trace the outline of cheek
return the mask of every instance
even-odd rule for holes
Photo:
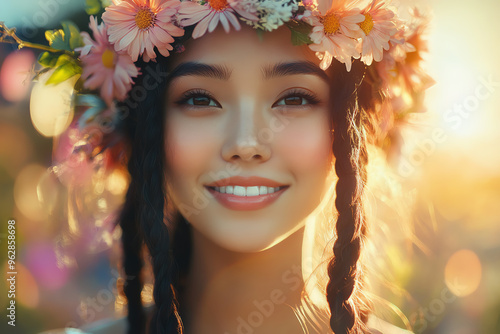
[[[217,145],[217,136],[206,125],[199,127],[192,123],[187,124],[181,120],[172,119],[166,127],[165,146],[167,163],[174,178],[184,177],[196,179],[213,159]]]
[[[315,173],[329,170],[332,158],[331,147],[332,140],[329,131],[326,120],[322,118],[317,119],[303,120],[298,120],[287,125],[283,131],[277,136],[276,143],[276,149],[286,160],[287,164],[294,173]]]

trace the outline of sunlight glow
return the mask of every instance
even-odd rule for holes
[[[31,120],[38,132],[47,137],[56,136],[62,133],[70,124],[73,118],[74,112],[71,101],[74,89],[72,88],[80,76],[77,75],[57,85],[46,85],[45,83],[49,78],[53,71],[50,71],[40,76],[40,80],[34,86],[31,94],[30,107]]]
[[[460,297],[464,297],[469,295],[476,291],[480,284],[482,273],[481,263],[477,255],[472,251],[464,249],[456,252],[449,258],[445,268],[445,281],[447,286],[451,292]]]
[[[40,204],[37,193],[37,185],[40,179],[47,169],[42,166],[35,164],[27,166],[17,175],[14,186],[14,198],[17,208],[28,218],[34,221],[43,221],[46,217],[45,213]]]

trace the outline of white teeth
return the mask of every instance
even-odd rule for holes
[[[259,187],[257,186],[253,186],[251,187],[247,187],[246,190],[246,196],[258,196],[259,194]]]
[[[278,191],[282,188],[278,187],[254,186],[249,187],[235,186],[226,186],[222,187],[214,187],[217,192],[231,194],[238,196],[246,197],[262,195],[273,193]]]
[[[244,187],[238,186],[234,186],[234,195],[241,196],[246,196],[246,188]]]
[[[264,186],[260,186],[259,189],[259,194],[267,194],[268,192],[268,187]]]

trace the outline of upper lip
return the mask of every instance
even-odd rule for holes
[[[286,185],[270,179],[256,176],[245,177],[241,176],[233,176],[233,177],[222,179],[205,185],[209,187],[236,186],[246,186],[244,187],[253,186],[260,186],[275,187],[286,186]]]

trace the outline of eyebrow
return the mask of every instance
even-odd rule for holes
[[[272,66],[267,66],[263,68],[264,79],[267,80],[278,77],[290,75],[307,74],[315,75],[326,81],[328,84],[329,80],[328,75],[314,63],[309,61],[297,61],[295,62],[279,63]]]
[[[212,65],[196,62],[185,62],[177,66],[170,74],[168,79],[171,81],[178,77],[187,76],[199,76],[217,79],[224,80],[229,80],[232,71],[229,70],[226,66],[216,65]]]
[[[317,76],[329,83],[329,76],[315,64],[309,61],[296,61],[294,62],[284,62],[266,66],[262,68],[263,78],[267,80],[274,78],[291,75],[308,74]],[[199,76],[227,81],[230,77],[232,72],[226,65],[212,65],[196,62],[186,62],[178,65],[170,74],[168,80],[170,82],[176,78],[187,76]]]

